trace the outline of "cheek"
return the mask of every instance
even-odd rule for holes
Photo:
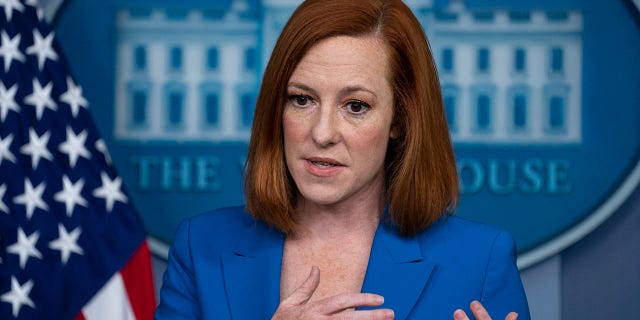
[[[283,116],[282,124],[283,136],[284,148],[286,160],[289,161],[291,156],[293,155],[303,141],[305,133],[305,127],[298,118],[292,116],[285,113]]]
[[[283,135],[285,146],[286,146],[292,142],[295,138],[297,134],[297,129],[296,131],[297,126],[295,121],[292,120],[291,116],[288,116],[286,112],[283,116],[282,122],[283,130]]]
[[[352,137],[352,141],[356,143],[358,149],[362,151],[362,155],[366,157],[383,157],[386,153],[388,143],[389,139],[389,130],[382,130],[378,127],[373,127],[366,130],[360,130],[357,134]]]

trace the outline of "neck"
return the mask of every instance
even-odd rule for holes
[[[296,208],[297,212],[299,229],[296,233],[296,238],[305,239],[334,239],[348,237],[352,235],[374,235],[383,212],[385,205],[381,192],[372,192],[346,202],[337,204],[325,205],[314,203],[300,199]]]

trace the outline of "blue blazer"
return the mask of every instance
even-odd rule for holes
[[[515,248],[513,240],[507,233],[492,227],[453,216],[440,219],[426,230],[414,237],[402,237],[389,225],[380,223],[374,238],[362,291],[382,295],[385,299],[384,307],[393,309],[397,319],[452,319],[453,312],[460,307],[471,317],[468,304],[475,299],[483,303],[494,319],[503,319],[509,311],[517,311],[520,320],[530,320],[527,302],[515,260]],[[179,227],[172,247],[160,294],[161,300],[155,314],[155,319],[270,319],[279,305],[280,293],[280,280],[284,235],[277,230],[255,220],[240,207],[221,209],[184,220]]]

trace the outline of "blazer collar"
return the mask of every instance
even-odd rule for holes
[[[380,294],[386,299],[383,307],[394,309],[395,319],[406,319],[420,296],[435,265],[424,260],[419,241],[414,237],[408,238],[402,237],[396,232],[395,228],[381,221],[375,236],[370,255],[369,263],[365,277],[362,292]]]
[[[284,235],[275,229],[268,227],[258,221],[255,225],[255,232],[251,232],[249,237],[239,240],[234,253],[222,256],[223,275],[232,317],[238,319],[246,319],[270,317],[278,307],[280,298],[280,280],[284,239]],[[363,285],[362,292],[375,293],[384,296],[385,302],[383,306],[394,309],[396,319],[406,319],[424,288],[434,267],[432,263],[424,261],[419,243],[416,238],[406,238],[399,236],[392,226],[381,222],[376,232]]]
[[[239,240],[233,254],[222,255],[223,277],[231,314],[233,319],[268,319],[275,313],[280,301],[280,281],[282,258],[284,242],[284,235],[276,229],[270,228],[261,222],[256,222],[253,227],[255,231],[246,233],[247,237]]]

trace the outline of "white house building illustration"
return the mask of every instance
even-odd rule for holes
[[[299,2],[295,0],[262,0],[258,9],[243,1],[234,0],[225,12],[198,7],[185,10],[155,8],[120,10],[116,16],[117,38],[114,130],[116,139],[140,141],[180,141],[243,142],[248,140],[255,101],[262,71],[280,31]],[[550,11],[470,10],[459,0],[450,0],[447,7],[438,8],[430,0],[406,1],[421,22],[427,34],[438,69],[452,138],[455,143],[506,144],[577,144],[581,142],[582,16],[581,11]]]
[[[244,141],[248,139],[258,85],[261,27],[255,18],[246,18],[251,9],[243,1],[235,1],[227,12],[211,11],[198,9],[188,10],[171,9],[163,10],[121,10],[117,16],[118,31],[115,112],[115,135],[116,139],[199,141]]]

